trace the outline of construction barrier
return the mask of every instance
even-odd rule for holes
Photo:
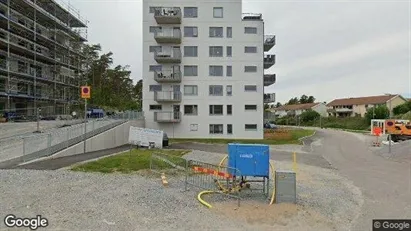
[[[171,155],[159,152],[151,154],[150,163],[150,169],[152,172],[157,173],[161,176],[167,175],[167,179],[175,175],[184,177],[177,177],[177,179],[184,179],[185,191],[189,190],[190,186],[210,192],[219,193],[228,197],[237,199],[239,207],[241,198],[240,194],[241,188],[240,184],[241,182],[241,172],[237,169],[231,168],[193,160],[187,160],[181,157]],[[199,194],[200,202],[202,201],[201,196],[204,192]],[[201,202],[208,207],[208,203],[205,203]],[[167,185],[172,183],[169,181]]]

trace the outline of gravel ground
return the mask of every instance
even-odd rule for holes
[[[44,121],[45,125],[50,126],[50,128],[46,129],[43,134],[35,134],[25,135],[24,141],[21,136],[17,136],[6,138],[0,140],[0,162],[17,157],[21,156],[25,153],[27,154],[47,148],[49,144],[54,145],[58,144],[70,139],[81,136],[84,132],[84,123],[74,125],[69,127],[61,128],[57,128],[58,122],[52,121]],[[99,121],[94,121],[87,123],[87,132],[109,124],[114,122],[117,120],[103,120]],[[26,125],[30,128],[31,126],[30,124]],[[14,124],[21,125],[18,123],[12,123]],[[5,125],[10,126],[10,123]],[[3,131],[1,130],[1,131],[3,135]]]
[[[203,196],[206,200],[215,207],[208,209],[199,204],[195,197],[200,190],[193,188],[187,192],[183,192],[184,184],[175,177],[169,177],[170,187],[164,188],[161,184],[159,178],[146,177],[139,174],[128,175],[112,174],[96,174],[72,172],[66,170],[50,171],[22,170],[0,170],[0,190],[2,194],[0,201],[2,208],[0,216],[11,213],[21,217],[30,217],[40,214],[49,220],[50,225],[47,230],[194,230],[201,229],[224,230],[349,230],[348,224],[354,219],[361,204],[361,193],[349,182],[336,174],[333,170],[303,165],[299,165],[297,178],[298,182],[298,205],[278,205],[268,206],[267,200],[246,198],[238,209],[236,205],[236,201],[216,195]],[[195,151],[185,157],[217,164],[224,155]],[[290,169],[292,165],[288,162],[275,161],[276,169]],[[5,227],[1,224],[0,229]]]

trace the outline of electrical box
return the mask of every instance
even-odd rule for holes
[[[263,177],[269,178],[269,166],[270,154],[268,145],[252,144],[228,144],[228,167],[235,168],[239,170],[242,176]],[[236,175],[236,173],[234,172],[230,174]]]
[[[296,203],[296,173],[292,171],[276,171],[275,174],[275,202],[278,203]]]

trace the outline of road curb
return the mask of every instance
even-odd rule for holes
[[[304,146],[305,144],[303,140],[304,139],[314,136],[316,134],[317,130],[314,130],[313,134],[311,135],[305,136],[298,139],[300,141],[303,143]]]

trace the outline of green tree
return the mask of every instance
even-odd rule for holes
[[[370,123],[372,119],[385,119],[389,118],[390,113],[388,107],[384,105],[380,105],[382,106],[373,107],[368,109],[365,116],[368,122]]]
[[[308,98],[310,98],[308,96],[304,94],[304,95],[301,96],[299,100],[300,105],[301,104],[304,104],[308,102]]]
[[[411,111],[411,101],[407,101],[409,102],[406,102],[393,108],[393,111],[394,115],[401,115],[406,113],[410,111]]]
[[[277,108],[282,106],[283,105],[279,102],[277,102],[276,106]]]
[[[316,99],[315,98],[314,96],[309,96],[307,100],[307,103],[314,103]]]
[[[318,112],[317,112],[313,110],[308,110],[300,114],[300,118],[302,122],[309,122],[313,121],[321,116],[320,115]]]
[[[115,108],[121,110],[139,110],[138,96],[131,78],[130,79],[131,71],[128,70],[129,66],[124,66],[118,65],[111,69],[113,63],[112,52],[101,54],[101,47],[98,43],[97,45],[87,45],[83,50],[83,54],[85,58],[85,70],[83,73],[84,84],[87,84],[91,86],[91,94],[90,104],[95,106]]]
[[[286,104],[291,105],[299,104],[299,99],[296,97],[292,98],[288,101],[288,103]]]

